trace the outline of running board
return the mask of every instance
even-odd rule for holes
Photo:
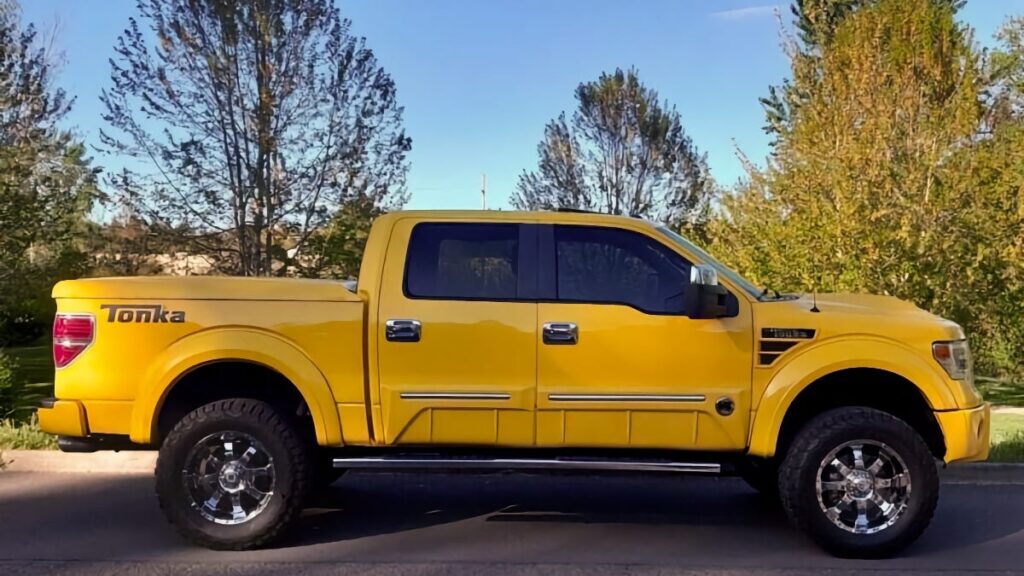
[[[437,457],[418,455],[390,455],[343,458],[333,458],[333,467],[347,469],[423,470],[427,469],[456,470],[578,470],[605,471],[719,474],[721,470],[720,463],[670,461],[664,460],[608,460],[577,458],[541,458]]]

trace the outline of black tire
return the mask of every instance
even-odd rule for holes
[[[751,459],[740,464],[737,471],[740,477],[752,488],[763,496],[773,500],[779,499],[779,481],[778,477],[779,465],[777,459]]]
[[[218,401],[203,406],[186,415],[168,435],[159,452],[156,468],[156,492],[160,506],[168,520],[185,538],[198,545],[217,550],[248,550],[268,545],[283,536],[298,518],[311,483],[310,449],[293,424],[268,404],[257,400],[236,398]],[[204,516],[211,509],[194,504],[195,498],[185,479],[185,471],[194,447],[218,434],[236,434],[256,441],[269,460],[273,474],[273,482],[262,505],[254,505],[253,517],[236,524],[220,524]],[[222,475],[211,474],[219,478],[210,483],[211,489],[223,491]],[[224,463],[235,462],[225,458]]]
[[[779,480],[781,503],[790,519],[815,542],[836,556],[852,558],[883,558],[895,554],[916,540],[930,523],[937,503],[939,484],[935,459],[918,433],[903,421],[887,413],[863,407],[833,409],[818,416],[805,425],[792,442],[780,467]],[[857,440],[869,441],[875,447],[884,446],[894,462],[908,473],[911,485],[897,509],[901,510],[887,527],[881,520],[874,533],[855,533],[838,525],[842,520],[833,521],[827,516],[817,491],[819,471],[825,469],[825,459],[845,445],[858,446]],[[873,494],[881,494],[886,488],[879,488],[873,476],[865,483]],[[853,496],[852,488],[845,488],[847,496]],[[878,519],[883,511],[879,507],[875,512]],[[862,467],[867,456],[861,458]]]

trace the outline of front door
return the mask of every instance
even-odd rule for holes
[[[547,446],[609,446],[711,450],[742,449],[746,444],[749,415],[752,359],[751,315],[749,305],[742,297],[733,301],[734,317],[697,321],[682,315],[683,292],[688,284],[690,259],[662,242],[653,231],[638,224],[637,229],[566,225],[546,227],[541,235],[542,288],[554,297],[538,306],[537,444]]]
[[[379,354],[379,384],[385,442],[396,444],[442,444],[528,446],[533,444],[536,370],[536,303],[529,292],[535,288],[536,227],[507,221],[483,222],[424,222],[410,219],[397,222],[389,242],[382,281],[377,338]]]

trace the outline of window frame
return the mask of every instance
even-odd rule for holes
[[[539,260],[540,268],[538,272],[542,302],[575,305],[594,305],[627,307],[649,316],[677,317],[688,317],[685,311],[669,312],[646,310],[631,302],[604,300],[568,300],[559,298],[557,289],[558,279],[557,244],[555,234],[556,227],[566,227],[613,231],[638,236],[658,246],[663,250],[677,256],[692,267],[696,264],[686,255],[681,253],[656,237],[631,228],[603,225],[557,223],[541,225],[539,233],[541,251]]]
[[[537,278],[539,245],[538,240],[538,225],[512,221],[468,221],[446,220],[429,220],[415,223],[410,231],[405,244],[402,283],[402,293],[405,298],[411,300],[485,302],[523,302],[536,303],[538,299]],[[518,231],[517,272],[516,296],[511,298],[418,295],[409,292],[409,279],[412,245],[417,229],[433,226],[446,226],[479,227],[483,226],[516,227]]]

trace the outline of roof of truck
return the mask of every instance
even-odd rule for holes
[[[576,210],[566,210],[513,211],[497,210],[402,210],[388,213],[380,218],[393,218],[398,219],[406,217],[421,219],[505,220],[518,221],[553,222],[584,222],[588,223],[605,222],[610,223],[627,221],[635,224],[641,223],[653,226],[651,222],[631,216],[614,215]]]

